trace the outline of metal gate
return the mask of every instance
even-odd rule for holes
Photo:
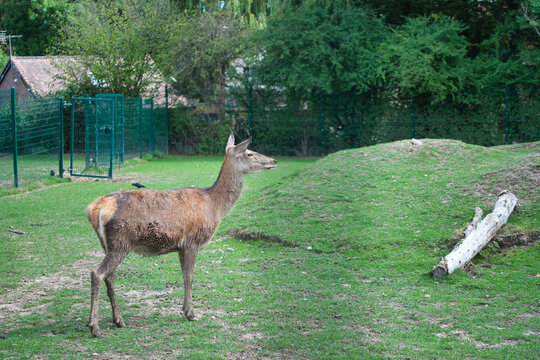
[[[123,160],[123,148],[117,148],[123,144],[123,130],[117,135],[119,124],[117,108],[118,97],[103,96],[94,98],[86,97],[76,97],[71,99],[71,138],[70,161],[70,176],[80,176],[102,178],[112,178],[113,167],[116,158],[117,163]],[[108,167],[105,174],[101,166]]]
[[[98,94],[94,97],[99,98],[112,99],[115,103],[115,118],[116,120],[114,132],[114,140],[115,144],[114,149],[114,158],[113,160],[114,164],[123,164],[125,159],[124,155],[125,153],[125,146],[124,142],[125,136],[124,132],[125,126],[125,116],[124,111],[125,107],[124,100],[124,96],[121,94]]]

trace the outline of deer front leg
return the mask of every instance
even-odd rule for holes
[[[181,265],[184,282],[184,286],[185,294],[184,302],[182,310],[187,319],[191,321],[195,319],[195,316],[193,308],[192,295],[192,287],[194,275],[194,267],[196,258],[198,253],[198,249],[186,248],[179,252],[180,261]]]

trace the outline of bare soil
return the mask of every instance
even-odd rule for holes
[[[473,194],[480,198],[484,198],[488,196],[492,197],[496,196],[504,190],[508,190],[515,194],[521,204],[531,203],[538,200],[538,192],[540,188],[540,150],[539,153],[524,159],[524,165],[509,168],[498,171],[490,172],[482,176],[481,180],[473,186]]]

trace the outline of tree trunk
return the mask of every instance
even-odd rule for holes
[[[505,190],[500,194],[492,212],[476,225],[482,214],[479,208],[476,209],[476,215],[472,223],[465,229],[465,238],[457,244],[450,254],[443,258],[439,264],[434,267],[431,273],[434,277],[441,278],[450,274],[456,269],[465,265],[471,260],[485,247],[500,228],[505,225],[509,217],[518,201],[516,196],[509,191]]]

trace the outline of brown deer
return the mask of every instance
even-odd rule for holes
[[[107,287],[107,293],[111,303],[114,323],[119,327],[126,326],[118,310],[113,286],[116,268],[132,250],[145,255],[160,255],[172,252],[178,252],[184,281],[185,296],[182,310],[188,320],[195,320],[192,299],[192,286],[195,260],[199,251],[208,244],[220,222],[231,209],[240,196],[245,174],[276,167],[276,160],[247,149],[251,139],[234,146],[234,134],[230,133],[226,149],[226,154],[218,178],[212,186],[207,188],[186,187],[163,191],[147,190],[128,190],[115,192],[98,198],[87,207],[87,216],[97,234],[105,253],[105,257],[98,267],[91,273],[91,311],[88,324],[92,334],[98,337],[102,336],[98,323],[98,298],[101,285],[104,279]]]

